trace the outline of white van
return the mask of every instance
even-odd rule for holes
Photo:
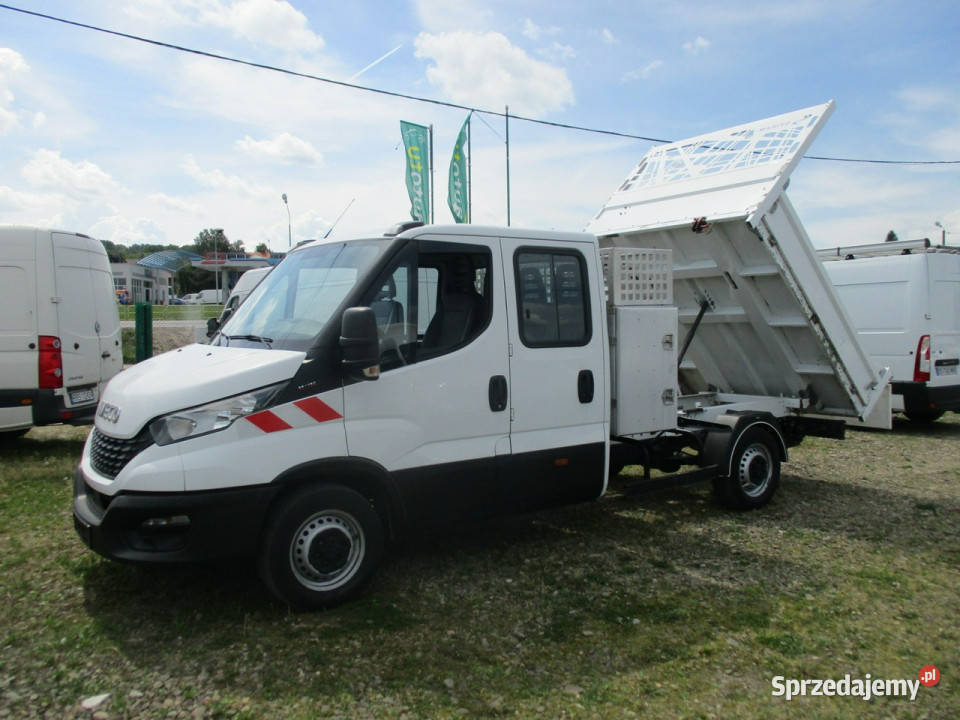
[[[960,248],[930,246],[929,239],[837,248],[819,251],[825,269],[857,330],[861,343],[879,367],[888,366],[892,371],[893,409],[918,422],[931,422],[947,411],[960,411]]]
[[[224,315],[228,312],[233,313],[239,305],[264,277],[272,270],[272,266],[260,267],[245,271],[236,282],[226,303],[220,318],[220,323],[224,322]]]
[[[206,289],[198,292],[196,303],[199,304],[222,304],[225,293],[225,289]]]
[[[64,422],[76,424],[92,422],[103,384],[122,369],[120,327],[109,260],[101,242],[81,234],[19,226],[0,226],[0,349],[0,433],[5,437],[25,432],[32,426]]]

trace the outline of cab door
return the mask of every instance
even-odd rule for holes
[[[426,235],[410,241],[375,279],[361,303],[375,310],[381,347],[380,377],[374,382],[356,382],[344,386],[344,414],[349,455],[375,462],[387,471],[396,483],[411,522],[439,520],[443,522],[500,511],[503,503],[503,488],[499,487],[499,460],[509,452],[510,421],[507,406],[507,326],[499,238],[469,236],[456,241],[447,236]]]
[[[600,496],[605,487],[609,423],[606,386],[608,361],[606,347],[602,290],[591,280],[599,277],[597,253],[594,244],[513,238],[501,238],[501,252],[508,291],[506,295],[509,343],[511,442],[510,471],[522,489],[521,505],[528,508],[579,501]]]

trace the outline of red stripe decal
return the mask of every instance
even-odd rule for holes
[[[317,422],[320,423],[342,418],[342,415],[337,412],[315,396],[294,402],[297,407],[307,414]]]
[[[260,412],[247,416],[246,419],[264,432],[269,433],[293,428],[281,418],[269,410]]]

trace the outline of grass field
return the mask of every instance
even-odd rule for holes
[[[218,317],[223,309],[222,305],[208,304],[204,305],[152,305],[151,310],[153,322],[176,320],[205,320],[211,317]],[[117,305],[120,321],[135,321],[135,305]]]
[[[958,718],[960,709],[960,415],[922,429],[898,422],[893,433],[851,432],[845,442],[813,439],[794,449],[779,492],[767,509],[741,514],[721,510],[705,489],[689,489],[633,499],[615,491],[597,502],[415,538],[396,550],[363,599],[332,612],[297,615],[269,598],[248,563],[192,568],[140,568],[111,563],[90,553],[74,535],[71,518],[71,476],[87,430],[79,428],[38,428],[0,454],[0,717],[31,718],[623,718]],[[930,663],[943,672],[939,686],[920,689],[917,698],[773,697],[771,679],[915,678]],[[109,693],[95,709],[83,709],[81,702]]]

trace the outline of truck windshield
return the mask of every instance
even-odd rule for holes
[[[293,252],[261,282],[222,328],[213,344],[219,345],[257,346],[276,349],[306,350],[362,274],[378,256],[387,243],[380,241],[354,241],[349,243],[336,243],[307,248]]]

